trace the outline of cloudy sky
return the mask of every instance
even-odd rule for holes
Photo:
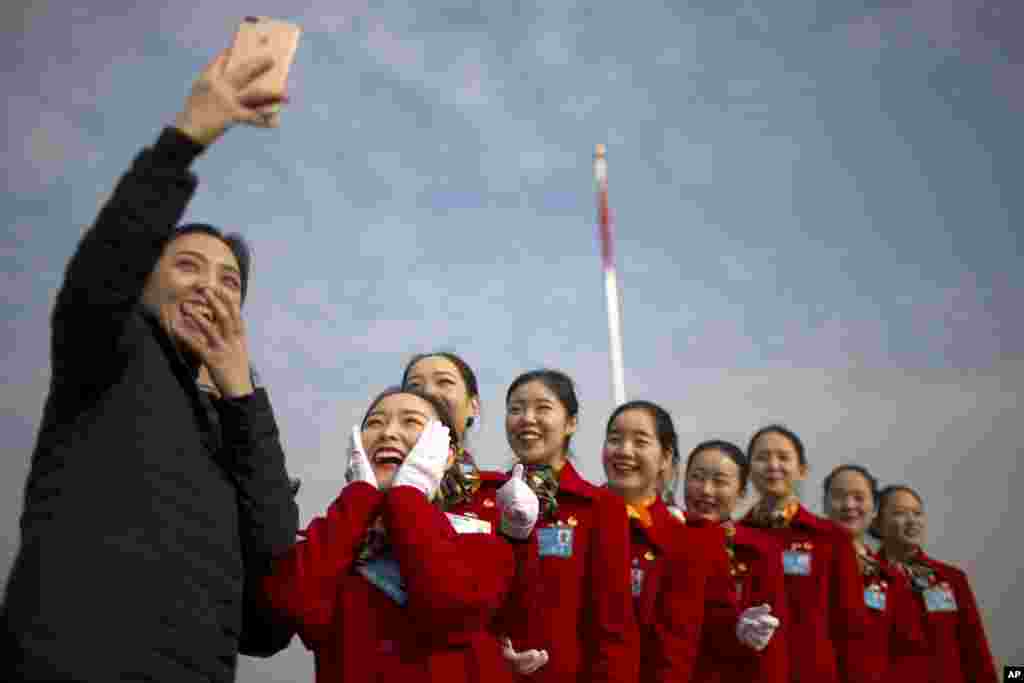
[[[931,552],[969,571],[999,657],[1024,664],[1016,616],[1024,610],[1024,589],[1013,587],[1021,558],[1020,395],[1024,382],[1024,276],[1020,232],[1024,97],[1024,45],[1016,37],[1024,11],[1014,0],[794,0],[785,3],[721,0],[625,3],[317,0],[144,3],[98,0],[73,10],[65,2],[5,2],[0,17],[7,155],[0,208],[0,373],[5,379],[0,401],[0,569],[5,575],[16,551],[22,490],[49,374],[47,318],[66,260],[118,177],[179,109],[195,74],[229,39],[244,14],[284,16],[305,28],[291,79],[292,102],[278,131],[234,129],[195,165],[202,183],[186,217],[244,231],[255,248],[254,276],[247,311],[254,359],[272,393],[292,472],[305,481],[299,499],[304,522],[324,509],[340,488],[345,433],[378,390],[399,380],[404,362],[415,352],[448,347],[464,355],[479,373],[485,410],[474,448],[481,462],[499,468],[511,458],[503,428],[503,392],[519,372],[541,366],[562,367],[578,381],[582,407],[576,458],[587,476],[600,482],[599,446],[612,403],[591,168],[594,143],[607,143],[623,308],[627,393],[663,403],[674,414],[685,449],[712,435],[740,441],[766,421],[784,420],[807,441],[812,468],[807,501],[818,510],[820,480],[839,461],[866,463],[885,482],[908,480],[922,490],[931,518]],[[312,681],[312,657],[297,643],[271,661],[243,661],[240,681]]]

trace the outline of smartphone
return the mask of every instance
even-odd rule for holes
[[[274,65],[250,85],[275,95],[284,95],[286,86],[288,75],[298,44],[302,29],[296,24],[263,16],[247,16],[239,25],[229,52],[227,68],[230,69],[251,59],[268,56],[274,59]],[[265,110],[275,113],[279,110],[280,105],[273,105]]]

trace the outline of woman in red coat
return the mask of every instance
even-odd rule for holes
[[[761,499],[742,521],[744,525],[758,528],[773,536],[782,546],[789,619],[787,637],[790,653],[790,678],[795,683],[838,683],[843,680],[837,662],[839,647],[847,638],[860,638],[868,624],[863,599],[862,581],[853,545],[848,533],[833,522],[812,514],[801,504],[796,492],[796,483],[806,478],[808,465],[802,442],[793,432],[779,425],[772,425],[755,432],[748,449],[752,482]]]
[[[722,530],[720,541],[728,556],[727,586],[740,611],[763,610],[766,604],[775,618],[777,627],[764,647],[756,648],[760,643],[742,642],[727,630],[705,629],[693,682],[722,683],[741,680],[757,683],[788,683],[789,677],[786,631],[788,620],[781,547],[772,536],[760,530],[735,524],[732,519],[736,506],[746,493],[749,471],[748,462],[741,449],[728,441],[713,440],[700,443],[688,456],[684,477],[685,484],[686,524],[692,527],[708,527]]]
[[[850,683],[900,683],[901,679],[893,675],[895,660],[901,657],[923,652],[926,646],[918,612],[908,585],[890,564],[881,560],[866,544],[865,535],[873,520],[878,493],[877,481],[863,466],[847,464],[836,468],[824,479],[824,508],[828,516],[851,534],[857,554],[862,580],[864,603],[868,613],[869,626],[861,638],[847,639],[840,647],[840,668]]]
[[[571,378],[556,370],[538,370],[522,374],[511,383],[506,396],[506,437],[518,460],[527,466],[526,480],[540,500],[541,512],[535,529],[540,567],[533,597],[534,602],[524,629],[514,634],[513,643],[516,650],[543,649],[551,656],[547,664],[527,679],[541,683],[595,682],[635,683],[638,675],[639,640],[630,590],[629,525],[625,507],[617,496],[582,479],[569,459],[569,444],[577,425],[578,403]]]
[[[447,510],[452,513],[486,519],[497,529],[496,491],[509,479],[506,474],[480,471],[467,446],[467,431],[479,418],[481,407],[477,377],[471,367],[463,358],[451,351],[438,351],[416,355],[410,360],[403,371],[402,387],[418,390],[441,401],[451,414],[459,445],[453,465],[442,484],[442,492],[451,503]],[[514,673],[532,673],[547,662],[548,656],[544,651],[533,650],[517,653],[505,644],[507,633],[513,627],[503,618],[496,621],[496,648],[501,649],[506,663],[499,662],[488,678],[496,683],[514,680]],[[537,570],[535,543],[516,544],[517,565],[522,578],[516,584],[523,591],[534,581],[525,577],[526,573]],[[516,594],[507,603],[515,612],[529,600],[529,594]],[[506,612],[503,617],[513,616]]]
[[[317,683],[388,681],[444,683],[489,681],[497,656],[492,624],[515,591],[517,565],[512,543],[493,532],[493,523],[475,516],[444,514],[445,499],[438,497],[443,477],[453,461],[458,438],[451,439],[452,422],[444,403],[414,390],[391,389],[383,393],[370,406],[360,428],[353,429],[349,477],[351,481],[322,518],[315,519],[288,555],[279,560],[264,585],[271,604],[295,625],[302,640],[315,653]],[[512,480],[498,491],[493,503],[502,520],[517,528],[517,538],[527,538],[538,506],[536,498],[522,480]]]
[[[640,681],[647,683],[685,683],[691,680],[705,615],[705,589],[713,555],[720,554],[724,564],[725,555],[715,533],[689,528],[670,512],[659,496],[659,482],[668,475],[678,457],[677,438],[671,418],[660,406],[644,401],[634,401],[618,407],[609,418],[602,458],[609,489],[624,499],[631,523],[631,592],[640,632]]]
[[[901,658],[895,662],[894,680],[933,683],[995,683],[998,679],[988,642],[973,592],[965,573],[957,567],[937,561],[925,554],[922,548],[925,538],[926,518],[921,497],[907,485],[887,486],[880,494],[875,530],[882,543],[880,557],[894,565],[909,584],[927,636],[928,650],[923,654]]]

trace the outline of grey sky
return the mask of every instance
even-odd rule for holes
[[[305,32],[291,79],[292,101],[279,131],[234,130],[195,165],[202,183],[187,217],[245,231],[256,252],[248,312],[254,358],[271,391],[293,472],[305,481],[300,499],[303,521],[325,509],[340,485],[345,433],[378,390],[399,380],[403,364],[415,351],[454,347],[479,371],[485,412],[474,450],[489,467],[509,462],[502,424],[504,390],[518,372],[544,365],[562,367],[578,380],[583,415],[575,456],[590,479],[602,481],[598,456],[604,422],[611,410],[604,306],[590,165],[594,143],[606,142],[622,292],[627,394],[663,402],[675,416],[684,449],[711,435],[740,441],[768,420],[784,420],[806,439],[813,470],[806,496],[816,510],[823,474],[840,461],[862,461],[885,481],[908,480],[922,491],[931,516],[932,553],[969,570],[998,656],[1024,664],[1024,650],[1012,630],[1024,598],[1014,584],[1020,561],[1020,441],[1018,397],[1024,382],[1020,216],[1024,201],[1012,185],[1024,172],[1018,122],[1024,110],[1024,49],[1014,37],[1024,12],[1011,0],[919,0],[763,3],[723,1],[657,3],[335,2],[312,0],[288,5]],[[223,46],[244,14],[279,14],[275,3],[184,0],[161,9],[105,0],[74,10],[58,2],[5,3],[0,18],[7,128],[0,232],[0,372],[5,377],[0,424],[7,448],[0,469],[0,568],[6,573],[15,552],[21,491],[48,378],[48,310],[75,242],[132,158],[178,111],[194,75]],[[312,680],[312,657],[297,644],[274,660],[244,662],[240,681]]]

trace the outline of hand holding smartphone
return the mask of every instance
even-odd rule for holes
[[[230,70],[238,65],[254,59],[270,57],[273,61],[271,68],[253,81],[247,88],[275,96],[284,96],[286,89],[288,76],[301,34],[301,28],[294,23],[262,16],[248,16],[240,23],[230,49],[226,69]],[[265,126],[276,126],[279,121],[281,104],[273,104],[259,110],[263,113]]]

